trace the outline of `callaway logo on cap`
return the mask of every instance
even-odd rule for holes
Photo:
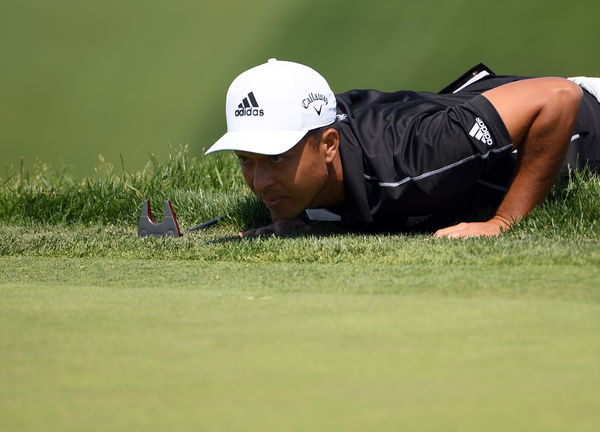
[[[285,153],[298,143],[308,131],[331,124],[336,120],[336,99],[325,79],[312,68],[296,63],[271,59],[266,63],[255,67],[241,74],[232,82],[227,93],[226,103],[227,133],[207,150],[206,154],[222,150],[236,150],[269,155]]]

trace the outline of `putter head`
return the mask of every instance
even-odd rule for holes
[[[138,226],[138,236],[142,237],[151,236],[156,237],[167,236],[180,237],[182,236],[175,213],[169,200],[164,200],[164,220],[159,223],[155,223],[152,218],[151,204],[149,200],[144,200]]]

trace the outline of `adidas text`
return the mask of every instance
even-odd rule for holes
[[[235,115],[236,117],[245,116],[264,116],[264,110],[262,109],[257,109],[248,108],[244,109],[239,109],[235,111]]]
[[[477,117],[475,121],[476,121],[469,133],[469,135],[485,143],[489,146],[492,146],[494,143],[490,133],[487,127],[481,118]]]
[[[250,92],[242,101],[238,106],[238,108],[234,113],[236,117],[245,116],[264,116],[264,110],[260,108],[258,103],[255,97],[253,92]]]

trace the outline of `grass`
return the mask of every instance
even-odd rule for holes
[[[134,227],[90,226],[79,225],[36,228],[0,226],[0,255],[7,256],[92,258],[190,260],[206,263],[218,262],[255,263],[298,263],[368,265],[376,263],[409,266],[423,264],[457,265],[464,264],[487,266],[494,265],[555,264],[596,265],[600,263],[599,239],[551,238],[541,235],[527,235],[513,234],[493,239],[480,239],[463,241],[437,240],[425,235],[363,235],[323,232],[319,234],[279,238],[240,239],[231,228],[226,226],[186,236],[182,238],[137,238]]]
[[[143,199],[152,199],[159,221],[162,200],[170,198],[182,225],[188,225],[228,213],[233,214],[227,221],[233,226],[241,228],[267,223],[267,214],[258,201],[249,195],[233,156],[221,153],[197,159],[185,146],[174,150],[163,163],[153,156],[142,171],[127,172],[122,161],[120,170],[103,160],[95,170],[95,176],[76,180],[67,169],[57,170],[39,161],[31,172],[22,166],[19,172],[8,172],[0,181],[0,220],[10,224],[50,225],[70,223],[115,224],[133,224],[137,222]],[[596,238],[600,235],[600,178],[588,171],[570,173],[571,177],[558,182],[545,205],[537,208],[529,218],[517,227],[516,232],[522,233],[531,232],[562,237],[566,235]]]
[[[264,212],[257,208],[258,202],[247,194],[238,168],[230,154],[218,154],[213,157],[199,159],[190,155],[187,146],[174,151],[164,163],[153,156],[143,170],[136,172],[126,172],[123,162],[120,169],[103,160],[95,170],[95,176],[76,180],[67,169],[57,170],[46,164],[40,162],[30,171],[23,168],[18,172],[9,172],[1,182],[2,190],[0,197],[0,219],[10,223],[41,224],[80,223],[121,224],[137,223],[143,199],[149,199],[154,202],[153,211],[160,221],[163,199],[170,199],[181,223],[188,224],[226,214],[235,210],[238,222],[242,218],[258,222],[265,218]]]
[[[239,239],[236,231],[264,222],[264,210],[246,193],[232,158],[197,160],[182,148],[163,163],[153,158],[142,172],[128,172],[103,163],[93,177],[80,179],[47,166],[8,174],[0,183],[0,428],[4,430],[278,430],[463,430],[594,431],[599,427],[600,381],[600,242],[599,238],[600,180],[589,173],[576,174],[555,188],[548,202],[503,237],[462,241],[436,240],[425,234],[353,234],[322,224],[305,234],[280,238]],[[142,197],[158,201],[171,197],[184,227],[224,211],[236,210],[235,215],[215,227],[179,238],[137,238],[136,222]]]
[[[0,422],[5,430],[166,430],[366,430],[497,430],[592,431],[598,426],[600,331],[597,265],[556,265],[490,266],[425,264],[406,266],[375,264],[366,268],[352,264],[199,262],[192,260],[19,257],[1,257],[0,371]]]
[[[240,72],[273,56],[313,65],[325,75],[336,92],[357,88],[438,90],[471,65],[483,61],[499,73],[566,76],[598,74],[600,59],[595,53],[598,1],[582,0],[577,7],[589,13],[572,14],[572,3],[548,2],[542,15],[536,5],[513,0],[501,4],[474,2],[279,2],[272,0],[225,3],[134,1],[83,3],[61,0],[50,2],[0,2],[0,46],[6,60],[0,72],[3,161],[9,166],[0,176],[0,431],[167,430],[270,431],[458,430],[597,431],[600,427],[600,289],[600,187],[598,177],[580,173],[554,189],[548,202],[502,238],[437,242],[425,234],[356,235],[322,224],[303,236],[239,240],[237,230],[266,222],[265,212],[244,188],[234,161],[224,155],[193,158],[224,132],[223,102],[228,83]],[[215,227],[182,238],[140,239],[134,233],[143,198],[152,199],[159,219],[162,199],[171,198],[183,228],[234,210],[234,214]],[[75,166],[59,170],[43,163],[31,166],[30,155]],[[169,143],[191,143],[191,153],[186,147],[169,152]],[[107,159],[89,175],[98,153]],[[148,151],[164,157],[146,161]]]

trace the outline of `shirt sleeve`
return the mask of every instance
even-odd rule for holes
[[[409,183],[430,196],[448,198],[467,189],[479,181],[485,172],[491,168],[500,160],[510,154],[512,147],[510,136],[501,118],[491,103],[484,96],[477,96],[467,102],[457,105],[452,105],[440,110],[421,114],[412,119],[405,129],[404,135],[394,149],[397,178],[396,183]]]

